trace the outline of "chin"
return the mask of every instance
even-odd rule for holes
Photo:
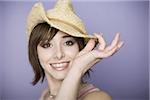
[[[65,73],[59,73],[51,74],[52,77],[57,80],[61,80],[60,81],[65,79],[65,78],[67,74],[67,72],[63,72]]]
[[[62,81],[66,78],[54,78],[59,81]]]

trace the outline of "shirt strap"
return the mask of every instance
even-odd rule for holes
[[[77,98],[77,100],[78,100],[82,99],[80,98],[92,92],[99,91],[101,91],[99,89],[95,87],[91,84],[89,84],[81,90]]]

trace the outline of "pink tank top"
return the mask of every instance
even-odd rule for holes
[[[95,87],[91,84],[87,84],[83,89],[81,89],[77,98],[77,100],[79,100],[84,96],[92,92],[99,91],[101,91],[99,89]]]

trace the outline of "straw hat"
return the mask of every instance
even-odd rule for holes
[[[84,37],[86,39],[90,38],[94,38],[94,36],[88,35],[86,31],[85,27],[81,19],[74,13],[73,8],[71,2],[71,0],[58,0],[58,1],[53,9],[49,9],[47,12],[45,11],[43,6],[41,2],[35,4],[32,8],[27,19],[27,32],[30,37],[30,35],[34,27],[38,24],[44,22],[46,22],[51,25],[51,26],[56,28],[72,36],[79,37]]]

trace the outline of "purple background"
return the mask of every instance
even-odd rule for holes
[[[118,53],[111,57],[103,60],[94,67],[91,77],[88,81],[91,82],[98,87],[108,92],[113,96],[113,100],[148,100],[149,96],[149,92],[148,63],[148,15],[149,1],[132,1],[120,2],[122,1],[108,2],[101,1],[85,2],[78,2],[74,1],[74,6],[75,10],[79,16],[83,19],[87,27],[88,33],[99,32],[103,32],[107,42],[110,43],[114,36],[116,32],[121,32],[121,37],[125,42],[124,46]],[[35,2],[2,2],[1,0],[0,5],[0,46],[0,99],[5,100],[36,100],[39,98],[40,94],[44,87],[46,87],[46,82],[43,84],[39,84],[33,87],[31,84],[31,80],[33,79],[33,74],[32,69],[28,61],[27,50],[27,45],[26,22],[26,18],[32,6]],[[53,6],[55,2],[44,2],[46,9]]]

